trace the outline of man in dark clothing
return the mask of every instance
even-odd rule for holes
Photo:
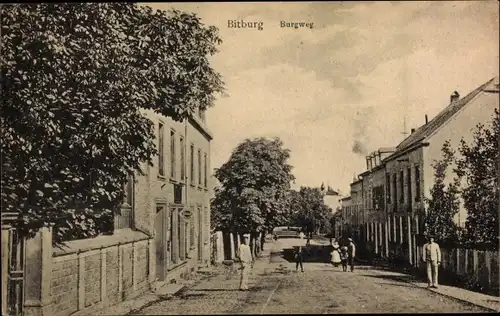
[[[304,248],[303,246],[300,246],[296,247],[294,256],[296,264],[296,271],[298,271],[298,268],[300,264],[301,272],[304,272],[303,266],[304,256]]]
[[[348,238],[349,243],[348,246],[348,262],[350,266],[351,270],[352,273],[354,269],[354,260],[355,256],[356,248],[351,238]]]

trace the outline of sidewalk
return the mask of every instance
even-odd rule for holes
[[[195,280],[190,280],[185,282],[181,282],[178,287],[181,288],[181,285],[185,285],[180,292],[195,286],[212,285],[218,287],[222,286],[226,288],[238,288],[240,279],[237,264],[233,267],[223,265],[213,266],[208,269],[203,269],[203,272],[198,275]],[[165,299],[155,293],[149,292],[139,297],[122,302],[99,311],[94,315],[133,315],[135,311],[142,309]],[[273,246],[273,242],[265,242],[263,251],[258,256],[250,272],[249,279],[250,286],[255,283],[256,279],[262,274],[267,272],[271,250]],[[172,293],[173,296],[178,293]]]
[[[411,275],[385,270],[374,269],[373,271],[379,274],[389,274],[398,277],[402,281],[413,284],[417,287],[426,289],[444,296],[475,305],[495,311],[500,312],[500,297],[493,296],[471,291],[457,287],[443,285],[439,285],[438,289],[427,288],[427,283],[417,280]]]

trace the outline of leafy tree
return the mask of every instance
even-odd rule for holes
[[[464,205],[468,212],[465,227],[465,241],[470,245],[476,247],[483,246],[489,248],[498,249],[498,238],[499,234],[498,219],[498,210],[500,206],[499,186],[500,150],[499,152],[500,130],[500,119],[499,110],[495,108],[490,128],[486,128],[483,124],[478,124],[474,132],[474,137],[472,142],[468,144],[462,139],[459,151],[461,155],[457,162],[457,168],[455,171],[458,175],[466,178],[466,185],[462,192],[462,197],[464,201]]]
[[[435,161],[432,165],[434,170],[434,184],[430,191],[430,198],[424,198],[428,205],[428,210],[424,220],[425,230],[424,234],[432,236],[439,242],[443,244],[452,244],[457,242],[457,226],[454,221],[454,216],[458,213],[459,207],[459,179],[455,177],[452,182],[446,185],[445,181],[448,168],[453,161],[454,153],[448,140],[442,146],[443,159],[439,161]]]
[[[0,62],[2,74],[2,212],[20,212],[19,228],[28,237],[33,235],[41,226],[54,225],[54,242],[58,244],[64,240],[91,237],[99,234],[100,228],[96,223],[111,219],[113,211],[121,204],[125,183],[130,172],[141,171],[142,163],[151,164],[156,152],[152,122],[140,113],[140,109],[148,109],[180,121],[185,118],[198,107],[203,110],[212,105],[215,93],[223,92],[221,76],[210,67],[207,56],[217,52],[216,46],[221,43],[215,27],[205,27],[195,15],[176,12],[157,11],[131,3],[2,4],[1,11],[1,46]]]
[[[319,188],[305,187],[301,187],[297,195],[295,195],[295,220],[299,226],[303,228],[306,233],[310,235],[315,232],[318,232],[322,229],[328,229],[329,225],[329,218],[330,210],[327,205],[324,204],[323,195]]]
[[[252,140],[248,139],[237,146],[228,161],[220,168],[216,170],[215,175],[221,185],[211,202],[213,215],[217,220],[218,227],[223,230],[241,233],[248,232],[254,233],[270,231],[282,222],[287,210],[287,197],[291,182],[294,178],[291,172],[292,167],[287,163],[290,154],[288,149],[284,149],[282,141],[278,138],[271,140],[263,138],[257,138]]]

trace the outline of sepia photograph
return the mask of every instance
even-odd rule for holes
[[[499,215],[500,211],[500,20],[500,2],[496,0],[473,1],[117,2],[38,2],[0,4],[1,137],[1,316],[363,314],[500,313]]]

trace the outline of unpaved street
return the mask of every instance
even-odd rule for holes
[[[437,294],[397,279],[394,273],[373,270],[368,267],[359,267],[353,272],[344,272],[325,263],[317,262],[305,262],[305,273],[295,272],[295,264],[282,258],[282,250],[306,241],[295,239],[287,240],[283,239],[273,244],[271,257],[261,259],[257,262],[250,279],[251,290],[247,292],[238,291],[238,275],[223,272],[204,280],[178,297],[157,302],[134,314],[165,315],[198,314],[270,314],[305,313],[310,314],[351,313],[386,313],[481,312],[488,311]]]

